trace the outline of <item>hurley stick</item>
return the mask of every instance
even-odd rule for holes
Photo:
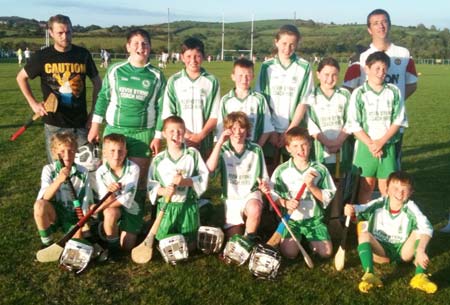
[[[281,220],[290,234],[292,238],[298,247],[303,256],[306,263],[309,268],[313,268],[314,266],[312,259],[310,257],[305,250],[296,237],[293,233],[287,222],[282,215],[282,214],[279,208],[271,196],[270,193],[264,193],[267,198],[269,202],[274,209],[276,213],[281,219]]]
[[[52,93],[50,93],[50,94],[44,102],[44,107],[47,112],[55,112],[57,108],[58,104],[58,101],[56,96]],[[21,127],[10,137],[10,141],[13,141],[17,139],[28,127],[32,125],[32,123],[40,117],[40,115],[39,114],[35,114]]]
[[[57,261],[64,249],[65,244],[73,237],[78,230],[84,226],[84,225],[99,207],[111,196],[112,192],[108,192],[100,201],[98,204],[94,205],[94,207],[89,210],[88,213],[79,220],[76,225],[57,242],[45,248],[40,250],[36,253],[36,257],[39,262],[48,262]]]

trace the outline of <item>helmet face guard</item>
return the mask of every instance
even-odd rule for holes
[[[94,252],[94,249],[92,245],[79,241],[80,240],[70,239],[66,244],[62,254],[60,258],[60,267],[66,270],[75,272],[78,274],[82,272],[87,266]]]
[[[178,234],[171,236],[167,237],[159,241],[159,250],[165,261],[167,263],[175,265],[178,261],[186,260],[188,257],[188,249],[186,241],[183,235]]]
[[[223,256],[226,263],[234,263],[238,265],[242,265],[246,262],[250,255],[253,247],[254,247],[254,243],[247,238],[238,234],[234,234],[227,243],[224,250]]]
[[[253,250],[249,262],[249,270],[255,277],[263,279],[273,279],[276,277],[281,261],[281,256],[278,251],[274,248],[268,245],[258,244]]]
[[[219,228],[215,227],[204,226],[200,226],[197,236],[197,248],[206,254],[212,254],[220,252],[224,241],[224,235],[223,231]]]
[[[91,172],[96,170],[99,166],[100,165],[99,150],[98,144],[87,143],[84,145],[79,147],[77,152],[75,156],[75,163],[80,165],[84,167],[89,171]]]

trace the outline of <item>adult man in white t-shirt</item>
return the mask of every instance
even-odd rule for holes
[[[386,82],[394,84],[399,87],[403,99],[405,100],[415,92],[417,88],[417,75],[414,61],[411,57],[409,52],[406,48],[395,45],[389,40],[389,33],[391,25],[391,21],[388,12],[382,9],[376,9],[367,16],[368,33],[372,36],[372,42],[367,50],[360,55],[359,62],[356,62],[349,66],[346,72],[343,85],[351,91],[362,84],[366,80],[366,76],[364,70],[365,61],[370,54],[379,51],[383,51],[391,58],[390,66],[385,78]],[[401,156],[401,151],[402,137],[396,144],[396,156],[398,164],[398,168],[400,168]]]

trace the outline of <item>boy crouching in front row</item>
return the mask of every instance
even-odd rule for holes
[[[421,290],[427,293],[433,293],[437,291],[437,285],[429,280],[426,271],[429,264],[429,258],[426,252],[427,246],[432,236],[433,230],[431,224],[413,201],[409,199],[413,191],[413,185],[411,176],[404,172],[399,171],[391,173],[387,180],[387,196],[376,199],[362,205],[346,205],[344,211],[347,216],[357,215],[359,219],[368,221],[368,229],[358,233],[358,253],[365,273],[359,285],[359,291],[366,293],[373,288],[383,286],[382,282],[374,273],[373,262],[382,263],[394,261],[413,261],[416,266],[415,275],[409,283],[412,288]]]
[[[133,248],[136,242],[137,235],[141,230],[143,223],[143,209],[135,200],[135,196],[138,185],[140,171],[139,166],[127,158],[126,140],[123,135],[111,133],[103,138],[103,156],[105,163],[96,170],[96,184],[99,197],[103,198],[109,191],[113,193],[97,210],[96,213],[103,212],[103,230],[109,250],[116,250],[120,248],[129,251]],[[121,232],[119,237],[119,229]]]
[[[34,217],[43,246],[47,246],[51,244],[53,240],[52,234],[60,226],[66,234],[78,221],[73,202],[77,199],[81,203],[81,207],[85,212],[92,201],[92,194],[89,182],[89,173],[87,169],[74,163],[77,146],[76,138],[72,133],[66,132],[54,134],[51,139],[51,151],[54,162],[44,166],[41,176],[41,186],[34,207]],[[77,198],[72,198],[68,183],[69,178],[72,183],[76,192]],[[80,229],[74,236],[75,239],[83,237]],[[59,158],[65,163],[63,164],[58,160]]]

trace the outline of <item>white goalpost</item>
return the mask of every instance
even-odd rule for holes
[[[222,35],[221,54],[220,58],[222,62],[223,61],[225,60],[225,54],[226,52],[233,53],[240,53],[240,56],[244,54],[248,53],[248,58],[253,61],[253,45],[254,25],[254,15],[252,15],[251,23],[250,40],[250,49],[226,49],[224,48],[225,36],[225,30],[224,15],[222,15]]]

